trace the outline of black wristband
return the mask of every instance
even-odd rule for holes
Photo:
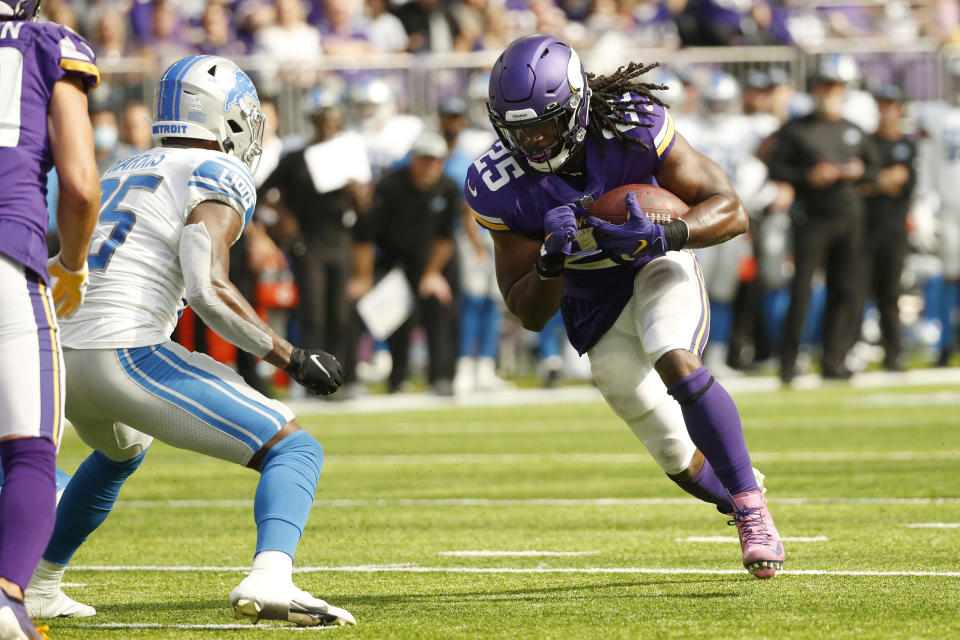
[[[558,278],[562,275],[564,267],[564,254],[556,254],[539,255],[534,266],[537,273],[540,279],[545,280]]]
[[[663,226],[665,237],[667,250],[680,250],[685,246],[689,237],[689,229],[685,221],[679,218],[669,222]]]
[[[296,378],[301,372],[304,363],[306,359],[306,351],[300,348],[294,347],[291,353],[289,364],[283,369],[284,372]]]

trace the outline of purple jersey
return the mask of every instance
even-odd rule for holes
[[[0,21],[0,185],[4,186],[0,198],[0,252],[21,263],[46,279],[47,246],[45,240],[48,218],[46,206],[46,175],[53,164],[47,129],[47,115],[54,84],[68,73],[78,74],[88,89],[97,85],[100,78],[92,48],[84,39],[68,28],[56,24],[21,21]]]
[[[596,199],[608,191],[627,184],[650,183],[672,148],[675,138],[674,123],[668,111],[658,105],[646,105],[639,114],[628,114],[630,118],[651,126],[622,127],[628,134],[649,148],[634,143],[626,147],[606,131],[602,142],[588,134],[585,144],[586,189],[581,193],[559,176],[526,172],[498,141],[470,166],[464,186],[465,196],[481,226],[494,231],[514,231],[544,238],[543,215],[550,209],[560,205],[577,202],[585,193]],[[652,258],[641,259],[627,265],[616,264],[601,252],[588,255],[567,257],[565,265],[561,308],[570,343],[582,354],[589,350],[614,323],[633,293],[634,274]],[[593,242],[591,229],[580,229],[577,240],[582,248],[589,248]]]

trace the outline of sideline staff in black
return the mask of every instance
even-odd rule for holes
[[[861,243],[864,204],[857,185],[860,181],[874,182],[877,170],[877,156],[871,141],[856,125],[842,118],[847,83],[852,79],[843,56],[827,56],[812,81],[810,90],[816,104],[814,113],[787,123],[776,133],[776,145],[770,164],[771,178],[789,183],[797,190],[793,222],[795,273],[791,289],[791,302],[785,319],[781,359],[781,378],[788,383],[795,375],[797,353],[810,298],[812,278],[816,269],[822,265],[826,268],[827,299],[823,322],[823,376],[830,378],[845,378],[851,375],[843,363],[858,334],[861,306],[857,287],[862,286]]]
[[[863,294],[875,296],[879,313],[885,369],[893,371],[904,368],[900,360],[901,344],[901,329],[898,305],[901,275],[907,248],[907,218],[910,200],[916,181],[915,161],[916,145],[904,135],[901,126],[903,115],[903,93],[894,85],[888,85],[876,93],[880,116],[879,128],[872,138],[878,152],[881,168],[874,183],[864,184],[861,190],[866,197],[865,234],[865,256],[870,276],[870,289]]]
[[[457,349],[459,306],[459,273],[453,238],[454,221],[462,215],[464,205],[460,186],[444,174],[444,164],[448,151],[446,140],[437,133],[426,132],[414,144],[409,165],[384,175],[375,191],[373,204],[368,214],[360,218],[354,233],[354,274],[348,287],[350,298],[357,299],[370,290],[374,281],[400,265],[416,295],[415,314],[388,338],[393,364],[388,381],[388,391],[400,391],[408,375],[410,334],[418,318],[426,333],[429,358],[428,376],[433,392],[442,395],[451,395]]]

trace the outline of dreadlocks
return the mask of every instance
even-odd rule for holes
[[[612,74],[600,76],[587,73],[588,86],[592,90],[588,130],[599,140],[603,140],[603,129],[612,132],[613,136],[625,147],[632,143],[650,149],[647,144],[621,131],[616,125],[653,127],[652,123],[635,121],[627,118],[629,113],[637,113],[641,107],[652,104],[667,107],[652,91],[665,90],[667,86],[651,83],[637,82],[635,79],[659,66],[659,62],[645,65],[631,61],[626,67],[620,67]],[[636,95],[624,98],[628,92]]]

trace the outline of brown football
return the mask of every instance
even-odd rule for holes
[[[653,221],[659,224],[664,224],[683,215],[689,210],[688,206],[674,194],[662,188],[653,185],[643,184],[632,184],[619,187],[604,194],[589,207],[589,214],[614,224],[622,224],[627,220],[628,214],[626,195],[630,192],[634,193],[644,213]]]

